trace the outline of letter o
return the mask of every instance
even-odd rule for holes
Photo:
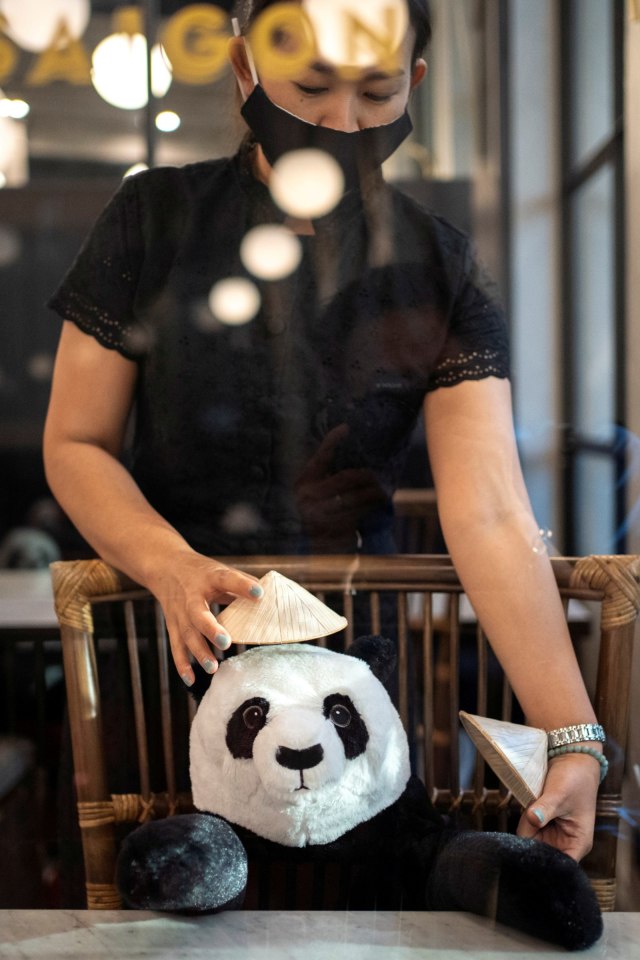
[[[259,17],[249,33],[249,38],[258,73],[273,79],[286,79],[302,72],[316,57],[316,43],[312,24],[302,7],[298,3],[277,3],[266,9]],[[285,30],[293,36],[295,50],[290,53],[274,48],[272,42],[273,34],[279,30]]]

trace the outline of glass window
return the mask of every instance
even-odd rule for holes
[[[571,144],[571,161],[574,166],[582,163],[611,136],[614,123],[614,85],[612,81],[614,73],[613,14],[614,0],[571,0],[570,47],[571,64],[570,73],[572,133]]]
[[[585,183],[572,198],[573,267],[571,280],[573,288],[573,321],[574,341],[571,346],[574,358],[575,376],[574,383],[575,425],[578,432],[592,439],[612,440],[612,425],[615,419],[615,234],[615,178],[613,166],[607,165]]]
[[[583,453],[578,456],[575,467],[575,509],[580,521],[577,528],[576,541],[576,550],[579,555],[598,554],[608,554],[616,552],[614,533],[616,526],[616,511],[615,498],[616,482],[615,463],[611,458]]]
[[[42,433],[61,321],[45,305],[77,253],[85,236],[129,169],[142,163],[176,166],[233,155],[246,129],[240,117],[240,95],[226,56],[231,29],[228,2],[196,4],[187,0],[158,0],[154,3],[101,0],[0,0],[0,343],[0,538],[8,527],[24,524],[30,502],[48,494],[41,457]],[[432,82],[411,99],[416,131],[398,153],[396,168],[385,172],[406,191],[463,229],[471,229],[470,157],[472,113],[470,51],[473,40],[473,0],[456,0],[456,8],[436,36],[436,43],[456,51],[455,60],[439,73],[440,110],[446,110],[456,159],[445,179],[433,178]],[[152,56],[154,99],[147,109],[146,11],[155,7],[159,22],[150,32],[152,44],[161,43],[164,51]],[[408,482],[424,482],[424,440],[417,430]],[[17,447],[29,456],[18,464]]]

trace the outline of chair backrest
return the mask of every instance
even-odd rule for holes
[[[169,659],[166,632],[159,605],[148,594],[99,560],[52,563],[56,609],[60,622],[76,784],[89,908],[113,909],[121,905],[112,879],[121,827],[192,809],[187,770],[187,731],[195,709]],[[473,752],[458,722],[458,709],[503,719],[518,719],[518,707],[467,601],[448,556],[381,556],[234,558],[229,562],[259,577],[272,568],[297,581],[342,612],[350,626],[328,642],[343,650],[357,633],[390,634],[397,642],[398,666],[394,695],[409,737],[416,771],[423,777],[436,808],[455,819],[482,829],[508,829],[520,808]],[[635,629],[640,609],[640,556],[552,558],[554,573],[571,623],[584,633],[585,615],[593,625],[599,648],[593,698],[597,716],[607,731],[609,771],[599,794],[594,848],[584,863],[603,909],[614,909],[616,849],[629,712],[631,665]]]

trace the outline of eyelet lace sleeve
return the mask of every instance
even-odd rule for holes
[[[496,286],[474,257],[470,244],[468,244],[464,260],[462,280],[454,302],[445,342],[429,380],[428,391],[455,385],[466,380],[479,380],[489,377],[508,378],[510,374],[508,334],[506,320]]]
[[[73,322],[82,330],[91,335],[104,347],[116,350],[128,359],[138,359],[141,353],[141,339],[134,315],[134,303],[143,254],[143,244],[138,219],[135,178],[127,178],[101,214],[80,250],[74,262],[47,305],[65,319]]]

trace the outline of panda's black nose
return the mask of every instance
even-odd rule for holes
[[[323,760],[324,752],[321,744],[316,744],[308,748],[301,750],[296,750],[283,746],[279,746],[276,752],[276,759],[279,764],[286,768],[299,771],[309,769],[316,766]]]

